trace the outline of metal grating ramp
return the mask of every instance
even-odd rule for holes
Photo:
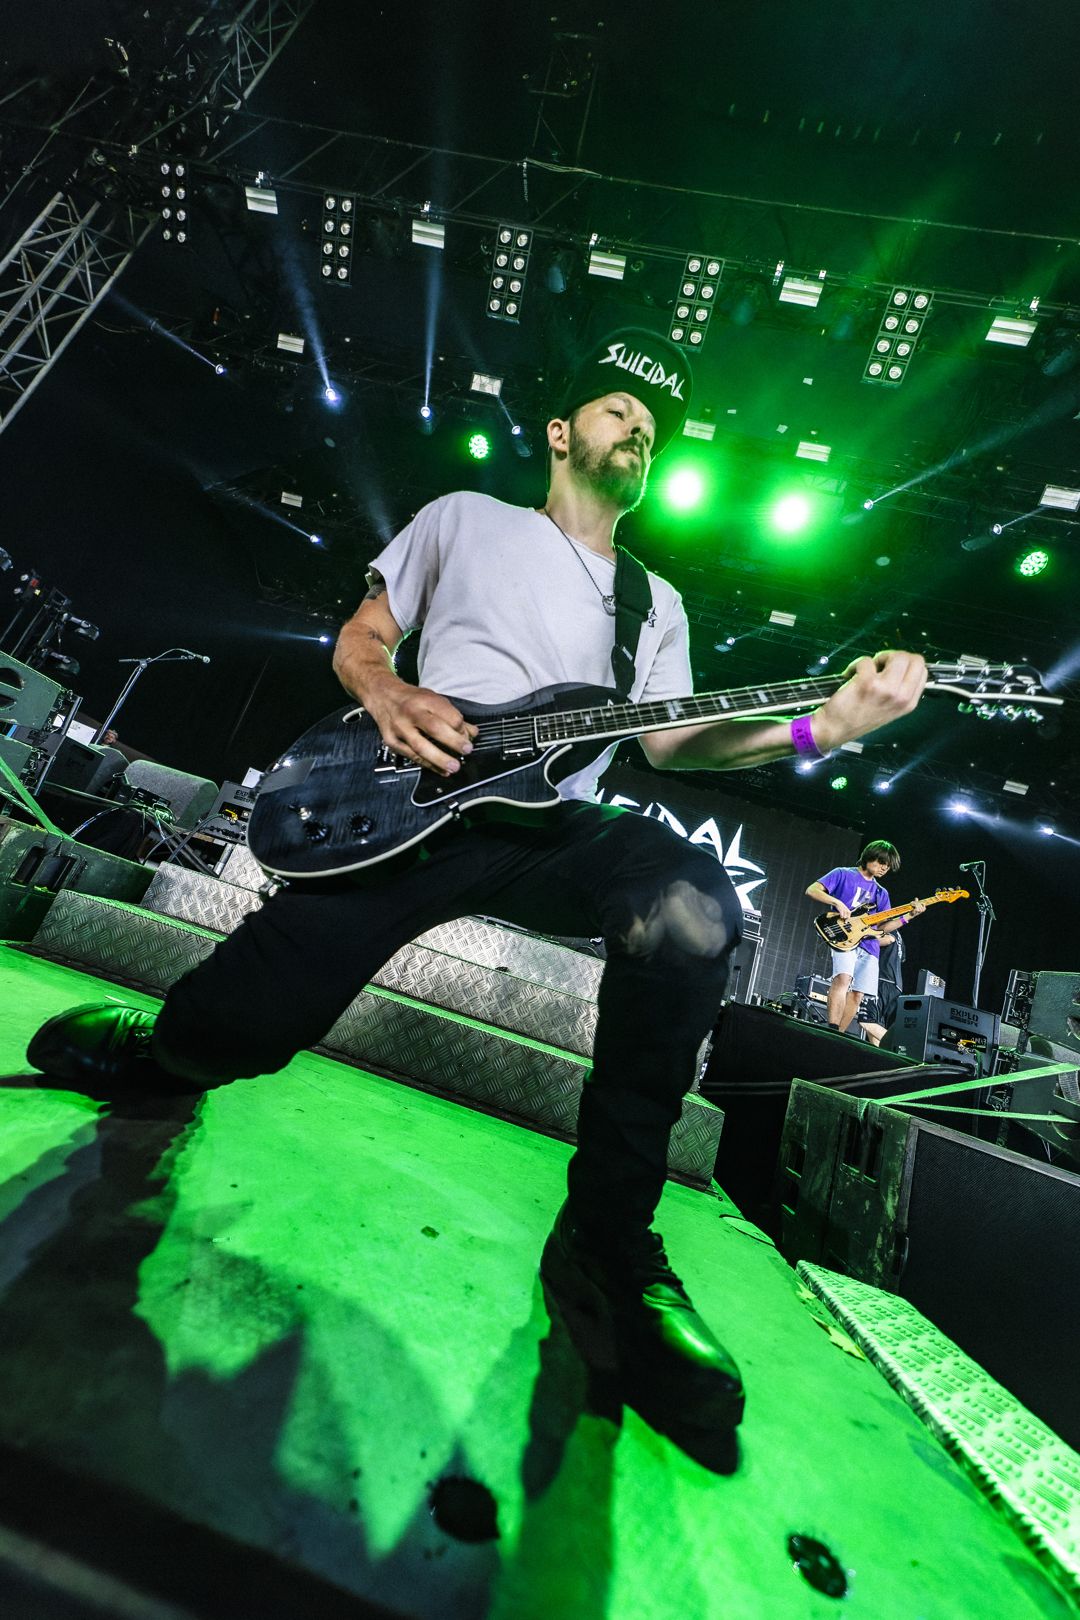
[[[865,1354],[973,1478],[983,1492],[1003,1508],[1028,1543],[1058,1573],[1074,1600],[1080,1599],[1080,1456],[903,1298],[803,1260],[796,1271]]]

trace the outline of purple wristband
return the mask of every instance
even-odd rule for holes
[[[818,746],[814,738],[809,715],[802,715],[790,721],[791,741],[796,755],[817,759],[823,759],[828,757]]]

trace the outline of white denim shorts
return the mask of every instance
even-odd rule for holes
[[[832,975],[849,974],[853,978],[849,989],[868,995],[876,995],[878,987],[879,973],[879,958],[857,947],[852,951],[831,951]]]

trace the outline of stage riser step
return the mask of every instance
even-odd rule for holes
[[[414,999],[588,1057],[592,1052],[596,1023],[596,998],[604,963],[600,959],[485,919],[465,917],[429,930],[396,954],[371,982]],[[230,933],[246,915],[261,906],[260,896],[203,874],[173,867],[160,868],[142,902],[151,911],[217,933]]]
[[[587,999],[595,999],[603,969],[603,960],[517,929],[478,917],[467,916],[436,927],[417,937],[416,944],[478,966],[508,974],[537,986]],[[250,888],[178,867],[161,866],[141,902],[147,909],[215,931],[230,933],[248,912],[258,909],[263,900]]]
[[[360,993],[319,1047],[330,1055],[406,1080],[573,1140],[578,1096],[588,1068],[587,1059],[551,1041],[537,1047],[531,1034],[519,1036],[491,1027],[467,1014],[424,1005],[390,989],[373,986]],[[58,896],[34,937],[33,950],[48,958],[82,966],[109,979],[161,994],[211,952],[221,935],[189,923],[89,896],[65,893]],[[681,1118],[672,1133],[668,1170],[696,1186],[707,1186],[712,1176],[723,1119],[722,1111],[693,1093],[684,1100]],[[420,961],[435,954],[418,947],[407,947]]]
[[[591,1054],[596,1024],[596,1008],[590,969],[602,967],[594,958],[579,958],[588,969],[579,971],[574,952],[466,918],[463,926],[447,925],[430,931],[398,952],[374,977],[371,983],[418,1001],[587,1057]],[[229,932],[260,903],[255,894],[182,869],[161,869],[148,889],[143,906],[163,916],[218,935]],[[168,935],[161,951],[172,983],[179,975],[169,965],[174,942]],[[582,996],[561,987],[575,981],[586,992]],[[208,954],[203,949],[188,965]],[[571,959],[564,963],[550,953]]]

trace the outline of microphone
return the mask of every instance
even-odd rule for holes
[[[176,651],[195,661],[200,661],[205,664],[209,664],[211,660],[209,656],[196,653],[188,649],[178,648]]]
[[[960,864],[958,869],[961,871],[968,871],[982,866],[986,863],[980,860]]]

